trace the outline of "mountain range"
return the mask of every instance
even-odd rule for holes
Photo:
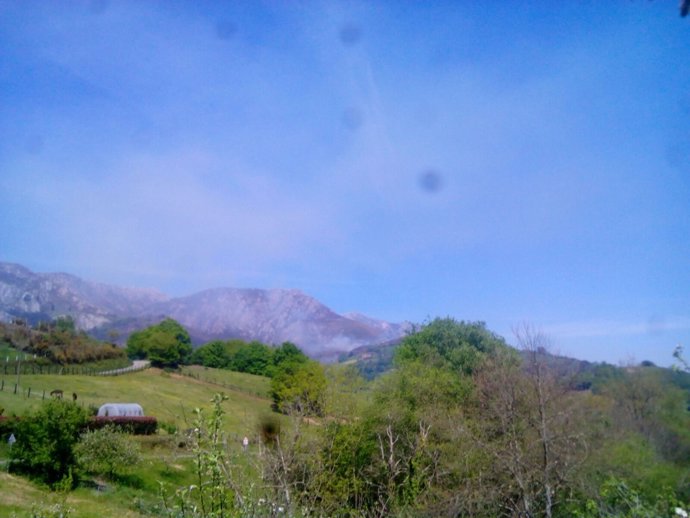
[[[71,316],[79,329],[100,338],[105,338],[123,344],[130,333],[169,317],[178,321],[187,329],[195,345],[214,339],[237,338],[275,344],[290,341],[298,345],[310,356],[324,360],[333,359],[357,347],[377,344],[401,338],[411,326],[407,323],[392,323],[372,318],[358,313],[338,314],[314,298],[296,289],[256,289],[214,288],[183,297],[172,297],[152,289],[128,288],[88,281],[67,273],[35,273],[22,265],[0,262],[0,321],[22,318],[32,323],[52,320],[60,316]]]

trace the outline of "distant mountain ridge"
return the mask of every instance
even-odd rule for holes
[[[172,298],[156,290],[121,287],[83,280],[73,275],[62,273],[36,273],[21,265],[0,262],[0,320],[8,321],[18,317],[34,322],[53,319],[63,315],[71,315],[79,328],[102,338],[117,336],[121,344],[132,331],[148,326],[167,316],[176,319],[187,328],[196,345],[212,339],[240,338],[278,344],[288,340],[294,342],[312,356],[324,359],[334,359],[340,354],[356,347],[386,342],[403,336],[410,325],[387,322],[356,313],[340,315],[313,298],[298,290],[214,288],[183,297]]]

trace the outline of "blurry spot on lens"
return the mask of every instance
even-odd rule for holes
[[[232,38],[237,33],[237,28],[234,23],[227,21],[221,21],[216,24],[215,29],[216,35],[219,39],[228,40]]]
[[[44,146],[44,142],[43,138],[39,135],[30,135],[25,142],[25,146],[26,152],[32,155],[36,155],[40,154],[43,150]]]
[[[349,107],[343,111],[342,118],[342,122],[345,127],[351,131],[355,131],[359,129],[363,123],[363,117],[359,109],[353,107]]]
[[[440,191],[443,183],[441,175],[437,171],[433,170],[427,170],[420,175],[419,180],[419,184],[422,189],[423,190],[429,193],[434,193]]]
[[[110,2],[109,0],[90,0],[89,5],[89,9],[91,13],[99,15],[102,14],[109,8]]]
[[[355,24],[350,22],[343,25],[340,29],[339,33],[340,39],[343,44],[347,46],[352,46],[356,44],[361,38],[361,29]]]

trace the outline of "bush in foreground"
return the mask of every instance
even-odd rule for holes
[[[46,402],[35,412],[26,416],[16,422],[15,431],[16,442],[12,447],[10,453],[11,469],[52,485],[69,476],[76,463],[74,448],[87,422],[87,412],[72,402],[55,399]]]
[[[138,444],[124,433],[110,425],[103,428],[86,432],[75,447],[75,454],[79,465],[87,471],[96,475],[101,475],[113,480],[116,476],[126,473],[140,461],[140,452]]]

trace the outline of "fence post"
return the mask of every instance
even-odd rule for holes
[[[14,388],[14,394],[18,393],[17,392],[17,385],[18,387],[17,383],[15,383]]]
[[[30,399],[31,395],[31,387],[29,387],[28,390],[27,395],[27,399]]]
[[[42,399],[45,400],[45,390],[44,388],[42,395]]]

